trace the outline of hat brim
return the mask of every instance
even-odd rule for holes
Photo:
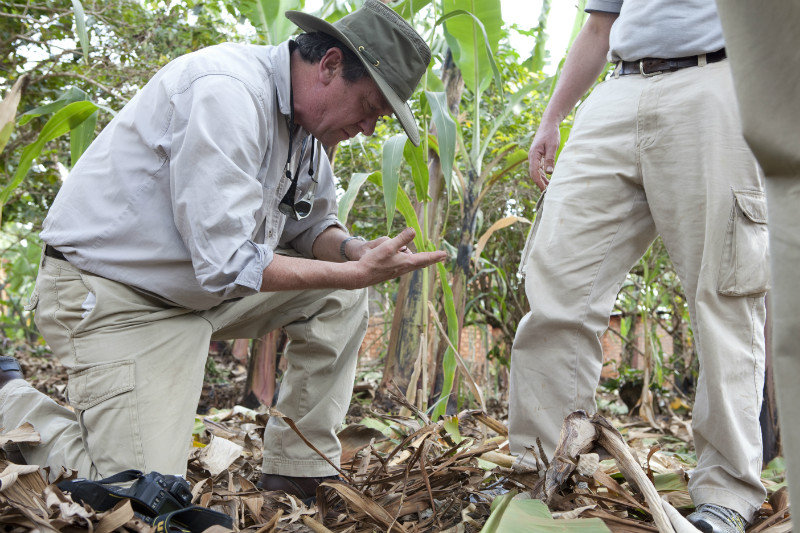
[[[321,18],[300,11],[286,11],[285,16],[292,22],[306,32],[320,32],[333,36],[352,50],[366,68],[371,77],[388,103],[410,140],[415,146],[419,146],[420,140],[418,126],[411,110],[407,103],[401,99],[369,62],[364,59],[350,39],[334,26]]]

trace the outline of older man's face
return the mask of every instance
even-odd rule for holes
[[[377,122],[380,118],[392,114],[391,109],[371,77],[366,76],[355,82],[348,82],[338,73],[319,93],[303,124],[307,130],[326,146],[331,146],[362,133],[369,136],[373,134]]]

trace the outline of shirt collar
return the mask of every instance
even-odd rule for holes
[[[275,63],[277,68],[275,70],[277,99],[280,112],[288,117],[291,113],[291,100],[290,96],[291,88],[290,53],[289,41],[288,40],[275,47]]]
[[[290,39],[276,46],[274,50],[275,56],[274,64],[276,65],[275,73],[277,98],[279,111],[288,118],[291,114],[291,54]],[[299,139],[305,137],[309,133],[302,127],[297,124],[296,135]]]

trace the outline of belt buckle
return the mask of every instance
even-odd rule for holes
[[[644,77],[652,77],[662,73],[664,72],[660,70],[648,73],[647,74],[644,70],[644,59],[639,60],[639,68],[640,74]]]

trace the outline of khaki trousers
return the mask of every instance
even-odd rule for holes
[[[596,88],[578,110],[572,133],[562,152],[527,243],[521,266],[531,309],[519,325],[512,351],[509,425],[511,450],[525,461],[526,451],[540,436],[547,454],[553,454],[564,417],[574,410],[596,411],[595,392],[603,365],[600,340],[626,275],[659,233],[662,237],[685,291],[700,362],[700,371],[693,414],[693,426],[698,463],[688,486],[695,504],[718,503],[750,517],[764,499],[765,491],[760,481],[761,443],[759,420],[764,368],[764,294],[767,288],[767,240],[765,199],[755,161],[743,140],[727,60],[651,77],[631,75],[612,78]]]
[[[283,326],[290,340],[286,351],[287,365],[276,408],[295,421],[303,434],[336,464],[342,450],[335,434],[348,409],[355,374],[357,355],[367,324],[366,290],[316,290],[261,293],[199,312],[176,307],[120,283],[81,271],[64,261],[43,256],[32,303],[39,330],[68,371],[68,397],[74,412],[55,403],[22,380],[14,380],[0,391],[0,425],[10,429],[29,421],[42,436],[42,445],[21,450],[29,464],[76,469],[82,477],[99,478],[130,468],[167,474],[185,474],[195,412],[201,391],[209,343],[211,339],[255,338]],[[336,474],[335,470],[297,437],[285,423],[271,418],[264,434],[263,472],[294,476],[320,476]]]
[[[794,505],[798,505],[800,490],[800,427],[797,422],[800,416],[800,315],[800,238],[800,107],[797,103],[797,88],[800,83],[800,49],[797,45],[797,29],[800,25],[800,1],[774,2],[752,2],[745,0],[725,0],[718,3],[743,121],[744,135],[766,174],[773,284],[770,301],[773,336],[772,356],[781,425],[781,439],[788,470],[789,487]]]

